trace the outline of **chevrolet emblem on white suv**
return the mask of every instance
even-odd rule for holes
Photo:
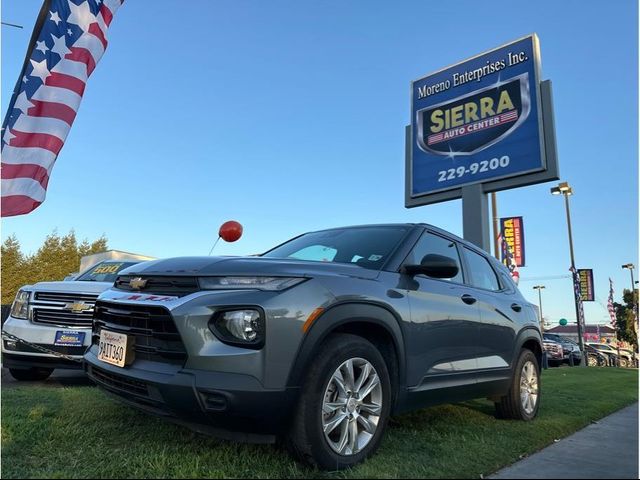
[[[72,302],[74,303],[69,303],[65,304],[63,308],[66,310],[70,310],[74,313],[80,313],[92,309],[92,305],[82,302]]]

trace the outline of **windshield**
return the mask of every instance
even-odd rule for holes
[[[411,228],[410,226],[383,226],[379,227],[357,227],[331,230],[309,233],[296,238],[263,254],[262,257],[273,258],[289,258],[301,260],[320,262],[352,263],[365,268],[379,270]]]
[[[125,262],[105,261],[96,265],[81,275],[75,280],[82,281],[87,281],[108,282],[113,283],[120,271],[139,262]]]

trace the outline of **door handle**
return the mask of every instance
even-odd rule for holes
[[[474,304],[477,300],[476,298],[468,294],[464,294],[461,298],[463,302],[469,305],[470,305]]]
[[[513,303],[511,306],[512,310],[514,310],[516,312],[521,312],[522,308],[522,306],[516,303]]]

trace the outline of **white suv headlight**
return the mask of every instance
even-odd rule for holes
[[[251,276],[244,277],[242,276],[229,276],[227,277],[199,277],[199,284],[201,289],[208,290],[243,289],[254,289],[270,291],[280,291],[294,286],[306,280],[306,278],[292,277],[273,277]]]
[[[10,314],[14,318],[27,320],[29,317],[29,306],[30,294],[31,292],[23,290],[19,290],[17,294],[13,303]]]

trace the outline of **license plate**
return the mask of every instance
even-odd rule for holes
[[[133,363],[134,355],[133,345],[136,337],[130,337],[125,334],[118,333],[105,330],[101,330],[100,333],[98,359],[102,361],[120,367]]]
[[[86,332],[72,331],[66,331],[57,331],[55,336],[54,345],[56,346],[60,346],[79,347],[83,346]]]

